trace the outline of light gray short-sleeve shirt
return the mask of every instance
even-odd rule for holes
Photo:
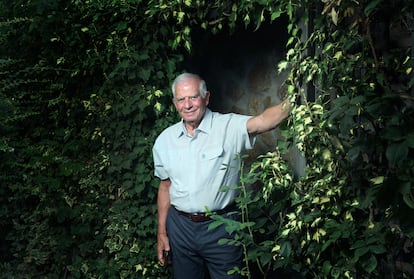
[[[187,132],[182,121],[165,129],[156,139],[153,149],[153,154],[155,170],[155,175],[162,180],[171,179],[170,196],[171,204],[179,210],[186,212],[206,212],[206,207],[213,211],[222,209],[233,201],[237,191],[233,189],[235,185],[239,185],[240,167],[240,155],[244,150],[252,148],[255,138],[248,135],[246,123],[251,116],[240,115],[232,113],[226,114],[217,113],[207,109],[202,121],[192,138]],[[231,188],[223,192],[223,186]]]

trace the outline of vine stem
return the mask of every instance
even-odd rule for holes
[[[249,212],[247,204],[243,204],[239,207],[241,208],[241,212],[242,224],[244,224],[250,222]],[[247,254],[247,247],[246,243],[242,243],[243,249],[244,259],[247,271],[247,275],[249,279],[251,279],[251,275]],[[242,193],[244,198],[246,198],[248,194],[247,195],[246,185],[244,179],[240,179]],[[256,262],[258,267],[260,271],[264,276],[263,278],[266,278],[265,274],[258,259],[256,259]],[[254,239],[252,230],[250,226],[250,224],[247,228],[249,235],[253,241],[253,239]],[[239,177],[243,177],[244,173],[243,171],[244,169],[244,161],[242,161],[241,164],[241,176]]]

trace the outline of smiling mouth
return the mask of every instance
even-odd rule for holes
[[[186,111],[183,113],[188,114],[193,114],[197,111]]]

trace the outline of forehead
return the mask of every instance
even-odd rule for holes
[[[199,93],[199,87],[200,81],[197,79],[193,78],[189,78],[184,80],[183,80],[176,84],[176,95],[189,94],[195,94]]]

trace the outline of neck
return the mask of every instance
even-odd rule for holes
[[[206,112],[204,111],[203,115],[199,121],[185,121],[184,119],[184,125],[188,133],[192,136],[194,136],[194,131],[197,129],[204,118]]]
[[[188,133],[192,136],[194,136],[194,132],[196,128],[197,129],[200,123],[201,122],[196,123],[198,122],[190,122],[184,121],[185,127]]]

